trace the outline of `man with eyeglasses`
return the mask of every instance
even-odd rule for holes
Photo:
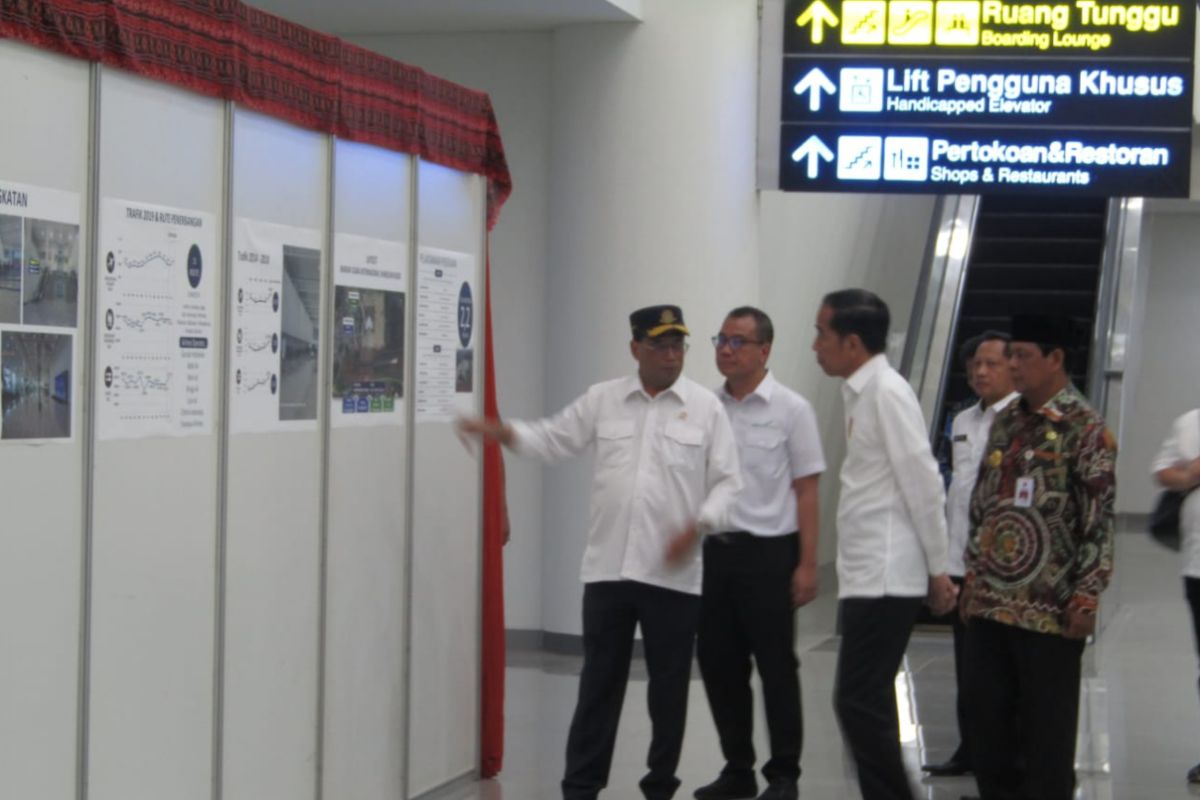
[[[813,600],[817,593],[818,480],[825,466],[814,410],[802,396],[777,382],[767,367],[774,334],[770,316],[755,307],[743,306],[730,311],[714,341],[717,368],[726,380],[717,392],[732,423],[742,469],[743,488],[731,512],[729,529],[705,538],[703,585],[698,643],[699,664],[726,765],[715,781],[694,791],[697,800],[793,800],[797,797],[803,731],[798,660],[795,654],[794,609]],[[768,787],[758,796],[753,742],[752,656],[762,682],[771,755],[761,770]]]
[[[564,800],[594,800],[607,784],[637,627],[641,627],[649,679],[648,700],[652,731],[647,773],[638,784],[646,800],[670,800],[680,786],[675,774],[681,754],[701,588],[700,535],[728,528],[727,516],[741,484],[736,442],[727,416],[715,393],[681,375],[689,332],[678,306],[664,305],[642,308],[630,315],[632,355],[638,365],[637,374],[596,384],[557,415],[530,423],[479,419],[459,420],[459,432],[492,438],[519,453],[550,462],[591,449],[595,455],[589,535],[582,565],[584,658],[577,703],[568,738],[562,791]]]

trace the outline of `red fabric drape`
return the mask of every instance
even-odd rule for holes
[[[85,60],[96,61],[210,96],[233,100],[243,106],[313,130],[406,153],[487,178],[487,229],[493,228],[512,185],[490,97],[396,61],[245,5],[239,0],[0,0],[0,36]],[[482,674],[482,773],[486,778],[499,773],[503,757],[504,633],[502,550],[506,525],[503,460],[498,445],[484,449],[483,655]],[[486,269],[485,414],[498,416],[492,343],[489,259]]]
[[[101,62],[211,96],[234,100],[245,107],[315,130],[416,155],[442,165],[488,178],[488,225],[493,227],[512,186],[493,109],[488,94],[471,90],[396,61],[245,5],[240,0],[0,0],[0,35],[85,60]]]
[[[504,463],[500,446],[492,441],[484,447],[482,610],[483,616],[481,726],[481,774],[487,779],[501,772],[504,750],[504,705],[506,652],[503,595],[503,552],[508,524],[506,504]],[[485,268],[486,342],[485,347],[484,412],[487,418],[499,417],[496,389],[492,330],[491,270],[489,256]]]

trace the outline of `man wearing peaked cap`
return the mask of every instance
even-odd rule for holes
[[[657,337],[666,333],[675,332],[685,335],[691,335],[683,320],[683,315],[680,307],[672,305],[658,305],[640,309],[631,313],[630,318],[631,328],[634,339],[641,337]]]
[[[1112,574],[1116,445],[1102,418],[1071,383],[1066,366],[1068,351],[1082,339],[1071,321],[1059,316],[1015,316],[1008,354],[1013,385],[1021,396],[997,415],[990,432],[971,502],[971,534],[967,548],[960,611],[967,630],[964,651],[971,760],[983,800],[1045,799],[1068,800],[1075,795],[1074,762],[1082,655],[1087,637],[1094,632],[1100,593],[1107,587]]]
[[[630,313],[630,352],[637,365],[636,374],[596,384],[558,414],[537,421],[459,420],[459,432],[496,439],[514,451],[549,462],[588,451],[594,452],[591,515],[581,573],[585,585],[582,617],[584,657],[577,704],[568,736],[562,792],[563,800],[595,800],[608,783],[619,718],[628,677],[636,627],[641,627],[645,649],[652,734],[647,762],[650,769],[638,784],[646,800],[671,800],[680,785],[675,775],[681,753],[691,666],[700,605],[701,574],[698,535],[727,529],[729,512],[741,484],[736,445],[728,418],[716,394],[681,375],[689,332],[679,306],[657,304]]]

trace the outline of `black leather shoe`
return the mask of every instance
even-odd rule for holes
[[[797,783],[793,781],[777,781],[771,783],[756,800],[798,800],[799,794]]]
[[[728,774],[722,773],[716,780],[695,790],[694,797],[698,800],[753,800],[758,796],[757,781],[753,773],[746,775]]]
[[[922,770],[926,772],[932,777],[945,777],[966,775],[973,771],[969,763],[955,758],[952,758],[942,763],[922,765]]]

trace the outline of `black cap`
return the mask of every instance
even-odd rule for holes
[[[1053,349],[1060,348],[1066,350],[1078,345],[1080,337],[1073,319],[1061,316],[1041,315],[1015,315],[1012,320],[1012,340],[1018,342],[1031,342]]]
[[[679,306],[671,305],[656,305],[638,309],[630,314],[630,322],[633,338],[654,337],[670,332],[677,332],[687,335],[691,334],[685,325],[682,312]]]

